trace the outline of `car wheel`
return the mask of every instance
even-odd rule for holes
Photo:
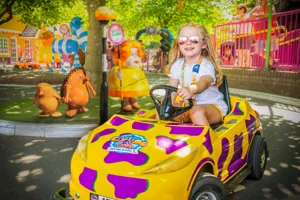
[[[34,68],[30,65],[29,64],[28,69],[32,70],[30,69],[32,69]]]
[[[192,189],[190,195],[189,200],[225,200],[227,199],[227,195],[223,184],[218,178],[211,174],[207,173],[200,173],[200,174],[195,181]]]
[[[20,66],[16,65],[15,64],[14,69],[19,69],[19,67]]]
[[[249,153],[248,158],[248,165],[252,166],[251,174],[248,176],[251,178],[257,180],[261,179],[266,167],[268,154],[267,145],[265,138],[259,135],[256,135],[253,140]]]

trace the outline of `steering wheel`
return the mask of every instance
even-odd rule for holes
[[[158,85],[153,87],[152,87],[150,91],[150,95],[153,100],[160,119],[163,120],[171,120],[176,117],[192,108],[193,104],[193,102],[192,98],[188,99],[189,104],[188,105],[187,107],[176,107],[172,105],[172,101],[171,96],[172,92],[177,92],[178,88],[172,87],[174,86],[164,85]],[[160,100],[153,94],[155,90],[165,90],[165,95],[162,101]]]

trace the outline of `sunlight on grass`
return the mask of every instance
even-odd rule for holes
[[[68,183],[70,181],[71,177],[71,175],[70,174],[66,174],[61,177],[60,178],[60,179],[55,182],[59,183]]]
[[[92,117],[88,115],[87,116],[83,116],[80,118],[85,119],[90,119]]]
[[[113,108],[117,108],[116,107],[120,108],[121,106],[120,102],[119,104],[114,104],[109,107]]]
[[[25,189],[26,192],[31,192],[37,189],[37,186],[35,185],[29,185],[31,186],[27,186]]]
[[[5,113],[10,115],[11,114],[21,114],[21,112],[7,112]]]
[[[31,113],[33,111],[28,110],[26,111],[24,112],[26,113]]]

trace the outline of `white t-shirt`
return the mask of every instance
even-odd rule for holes
[[[198,72],[196,78],[196,82],[199,82],[200,78],[205,75],[210,75],[213,79],[214,80],[211,86],[206,89],[206,90],[199,94],[196,94],[196,103],[197,105],[202,104],[214,104],[218,106],[221,110],[224,117],[225,116],[227,112],[228,108],[224,100],[223,94],[220,92],[216,86],[214,86],[216,79],[215,74],[215,70],[213,65],[210,61],[205,58],[203,58]],[[183,58],[179,58],[179,59],[175,61],[171,68],[170,73],[168,77],[177,79],[180,83],[180,87],[182,87],[182,65],[184,64],[184,60]],[[194,64],[189,64],[184,67],[184,87],[190,86],[192,83],[192,77]]]

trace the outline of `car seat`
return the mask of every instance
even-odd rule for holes
[[[228,106],[228,110],[226,114],[226,115],[230,113],[231,109],[230,98],[229,91],[228,87],[227,78],[224,74],[223,76],[223,80],[222,84],[218,87],[219,91],[223,94],[224,98],[224,100],[227,106]],[[223,124],[223,122],[222,122],[215,124],[211,125],[212,129],[214,129],[214,130],[219,127],[219,126]]]

